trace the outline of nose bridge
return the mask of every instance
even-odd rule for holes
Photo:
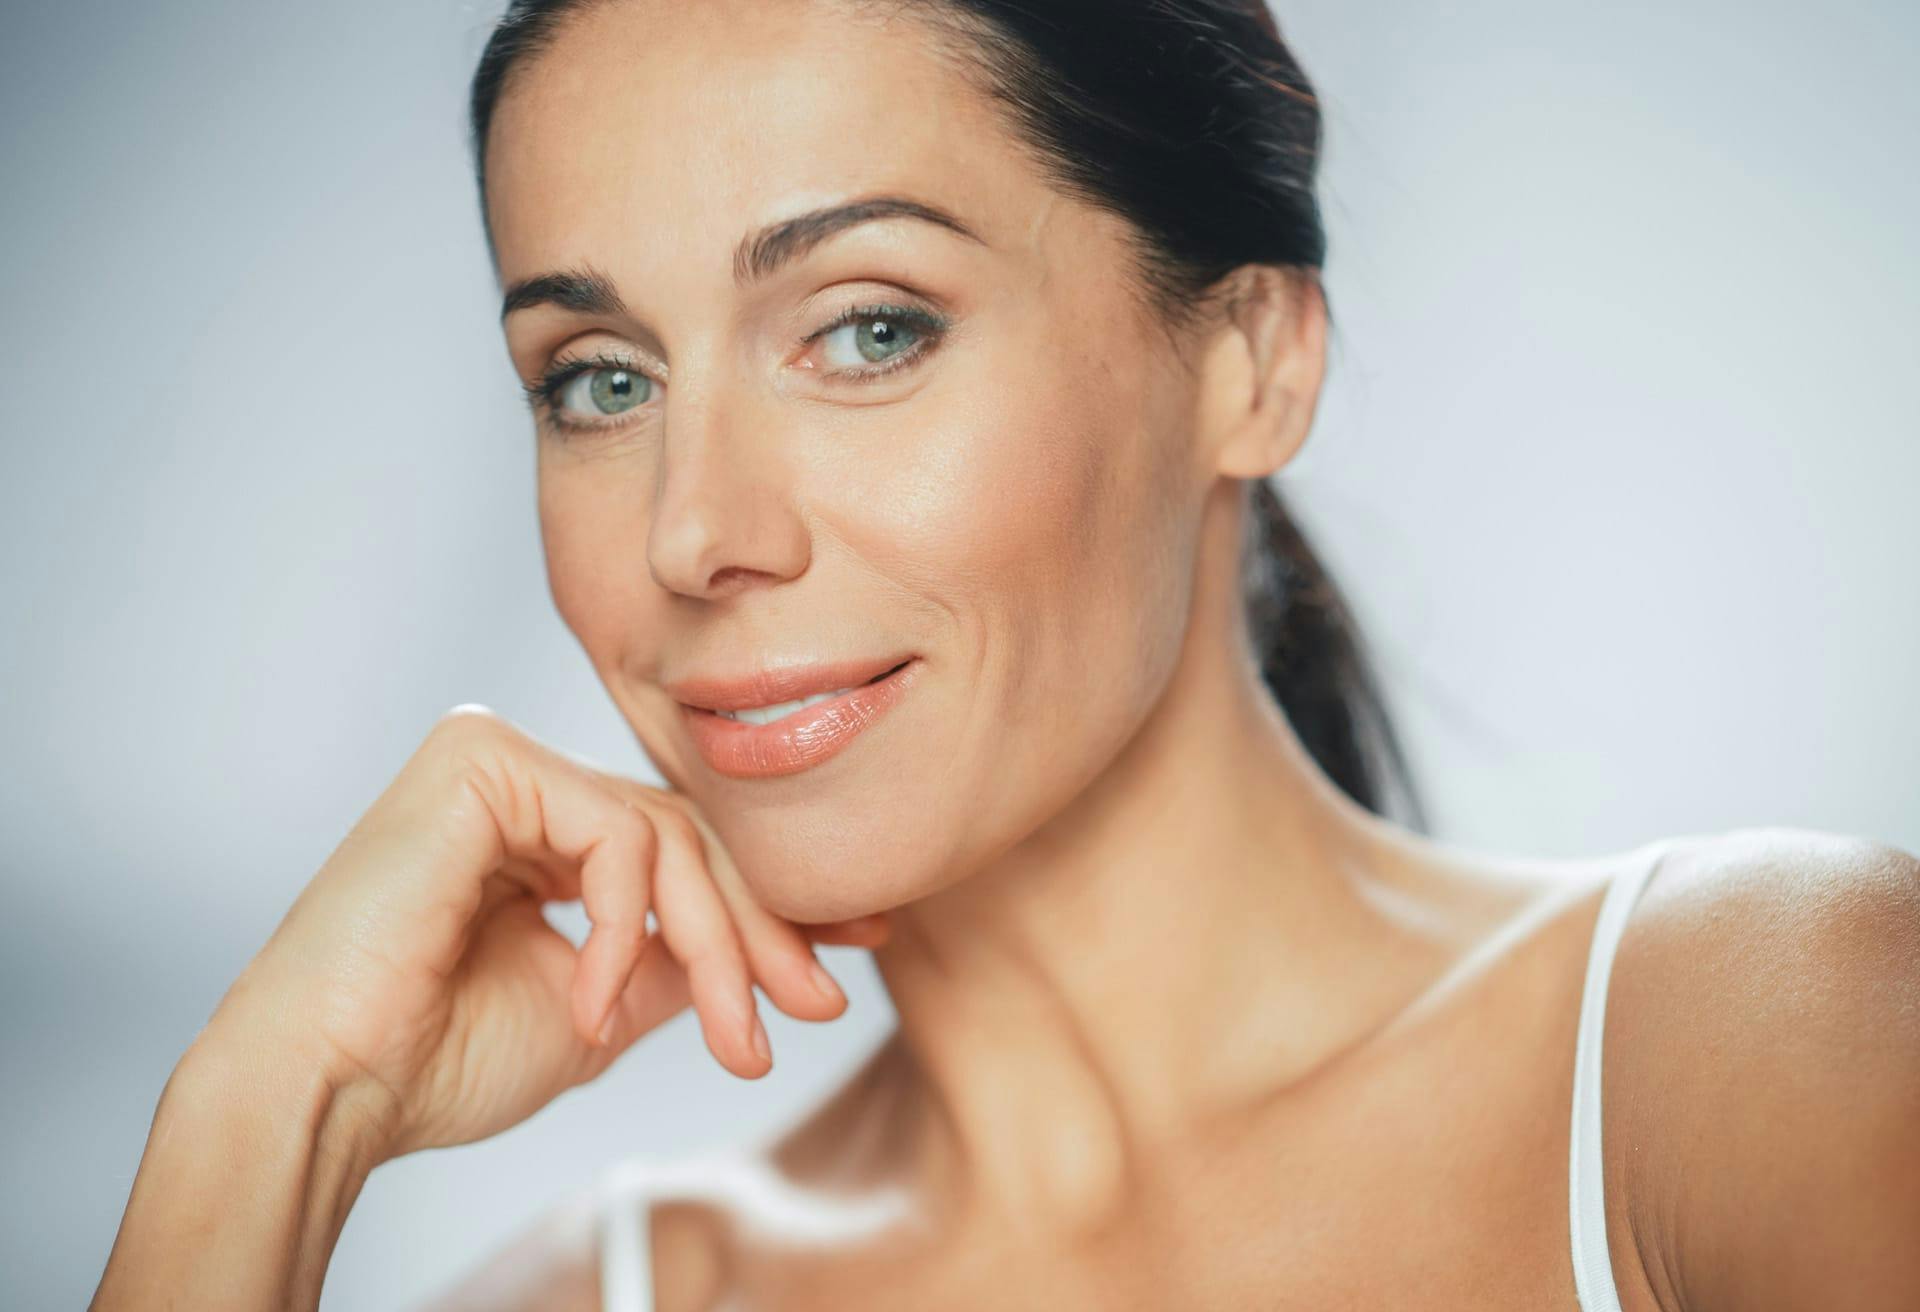
[[[791,500],[792,488],[782,469],[775,417],[711,371],[702,381],[682,376],[685,386],[669,389],[656,474],[652,520],[648,536],[649,567],[658,585],[691,596],[713,596],[755,576],[777,581],[803,571],[807,555],[804,528]]]

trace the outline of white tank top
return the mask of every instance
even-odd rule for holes
[[[1582,1312],[1621,1312],[1607,1238],[1602,1166],[1601,1121],[1602,1036],[1608,986],[1614,957],[1630,913],[1675,840],[1668,837],[1644,846],[1645,859],[1631,864],[1609,887],[1597,917],[1589,954],[1577,1033],[1569,1158],[1570,1237],[1577,1298]]]
[[[635,1157],[619,1163],[605,1173],[601,1180],[602,1201],[599,1240],[602,1312],[653,1312],[649,1217],[651,1198],[647,1173],[650,1162]]]
[[[1606,1235],[1601,1148],[1601,1039],[1611,965],[1631,911],[1673,840],[1663,838],[1643,847],[1644,859],[1632,863],[1609,885],[1596,920],[1589,952],[1576,1041],[1569,1166],[1569,1192],[1572,1258],[1577,1300],[1582,1312],[1621,1312]],[[603,1175],[600,1237],[602,1312],[653,1312],[649,1219],[652,1181],[647,1161],[632,1159],[617,1164]]]

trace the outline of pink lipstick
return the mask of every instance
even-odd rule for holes
[[[696,749],[715,772],[734,778],[765,778],[800,772],[819,764],[845,749],[859,734],[899,701],[915,682],[921,663],[917,657],[898,657],[768,669],[735,678],[697,678],[664,685],[678,703]]]

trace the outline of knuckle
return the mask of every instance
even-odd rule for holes
[[[468,720],[476,720],[486,722],[497,721],[499,717],[491,707],[479,702],[465,702],[454,705],[441,714],[440,723],[460,722]]]
[[[442,713],[428,735],[440,745],[458,748],[478,742],[496,740],[505,728],[504,721],[491,709],[479,703],[461,703]]]
[[[624,913],[612,913],[593,920],[594,932],[605,935],[623,949],[633,961],[637,962],[638,954],[644,950],[648,930],[643,916],[637,917]]]
[[[679,849],[704,865],[704,845],[698,828],[691,819],[677,809],[665,808],[653,816],[653,822],[660,827]]]
[[[617,839],[623,840],[639,855],[643,862],[651,864],[658,846],[658,835],[655,821],[642,810],[628,803],[621,809],[615,822]]]

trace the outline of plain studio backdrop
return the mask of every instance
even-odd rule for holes
[[[7,707],[0,770],[6,913],[0,920],[0,1303],[21,1309],[83,1306],[101,1274],[164,1080],[219,998],[329,852],[448,706],[482,701],[547,741],[655,779],[547,596],[533,498],[533,434],[505,357],[464,144],[464,85],[499,6],[448,1],[61,3],[8,5],[0,58],[0,664]],[[1355,603],[1442,837],[1506,852],[1578,857],[1677,833],[1780,823],[1864,835],[1920,851],[1920,559],[1911,522],[1920,475],[1913,347],[1920,340],[1918,8],[1906,0],[1580,5],[1534,1],[1286,0],[1278,14],[1327,106],[1325,193],[1337,342],[1315,435],[1280,481]],[[619,1156],[685,1153],[773,1132],[840,1080],[892,1023],[867,957],[828,948],[853,1000],[843,1021],[812,1027],[765,1007],[778,1065],[757,1084],[721,1072],[684,1014],[589,1084],[497,1139],[381,1166],[348,1221],[325,1290],[331,1309],[406,1309]]]

